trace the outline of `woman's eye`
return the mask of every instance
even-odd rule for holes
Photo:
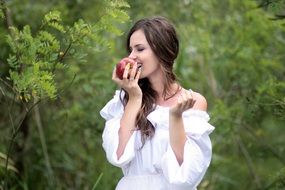
[[[138,48],[137,50],[140,52],[144,50],[144,48]]]

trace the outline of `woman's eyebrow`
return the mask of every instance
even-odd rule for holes
[[[135,45],[133,46],[135,47],[142,46],[144,44],[137,44]],[[132,49],[131,45],[129,48]]]

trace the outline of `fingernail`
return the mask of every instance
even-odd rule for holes
[[[127,63],[126,67],[125,68],[125,69],[129,69],[130,67],[130,63]]]

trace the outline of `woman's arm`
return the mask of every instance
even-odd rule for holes
[[[182,115],[183,112],[191,108],[206,111],[207,109],[207,103],[205,98],[201,95],[197,93],[191,92],[184,90],[181,95],[178,99],[176,105],[170,109],[169,116],[169,130],[170,144],[172,148],[177,160],[180,165],[183,163],[184,147],[186,140],[186,135],[183,122]]]
[[[141,105],[141,99],[136,99],[138,100],[129,100],[125,108],[125,110],[120,122],[119,137],[119,143],[118,148],[116,153],[117,155],[117,159],[119,159],[123,154],[126,146],[129,140],[135,129],[136,121],[136,117],[140,109]]]
[[[126,146],[136,127],[136,118],[140,110],[142,102],[142,92],[138,84],[139,77],[141,72],[141,69],[137,69],[137,63],[135,62],[134,61],[132,69],[130,71],[130,64],[129,62],[124,71],[122,80],[118,78],[116,74],[116,70],[114,68],[112,79],[115,82],[128,93],[129,98],[126,107],[125,105],[124,113],[122,117],[120,122],[119,137],[119,141],[118,148],[116,152],[117,156],[117,159],[121,159],[120,158],[123,154]],[[128,60],[131,61],[133,60]]]

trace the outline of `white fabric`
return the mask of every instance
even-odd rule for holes
[[[191,109],[183,113],[183,119],[185,131],[187,135],[187,140],[184,147],[184,155],[183,162],[180,166],[170,145],[169,138],[169,108],[156,105],[156,109],[148,115],[147,119],[152,123],[155,128],[155,134],[151,140],[147,140],[142,149],[141,136],[140,131],[135,131],[129,140],[123,154],[118,161],[116,154],[118,144],[118,132],[120,125],[120,120],[123,114],[123,106],[120,100],[120,91],[117,90],[112,100],[110,100],[100,112],[101,116],[106,120],[105,128],[102,136],[103,140],[103,147],[106,153],[107,158],[110,163],[114,165],[122,168],[124,176],[118,184],[116,190],[126,190],[130,189],[135,190],[195,190],[198,185],[201,181],[210,163],[212,154],[212,147],[209,135],[215,128],[207,122],[210,120],[209,115],[204,111],[195,110]]]

